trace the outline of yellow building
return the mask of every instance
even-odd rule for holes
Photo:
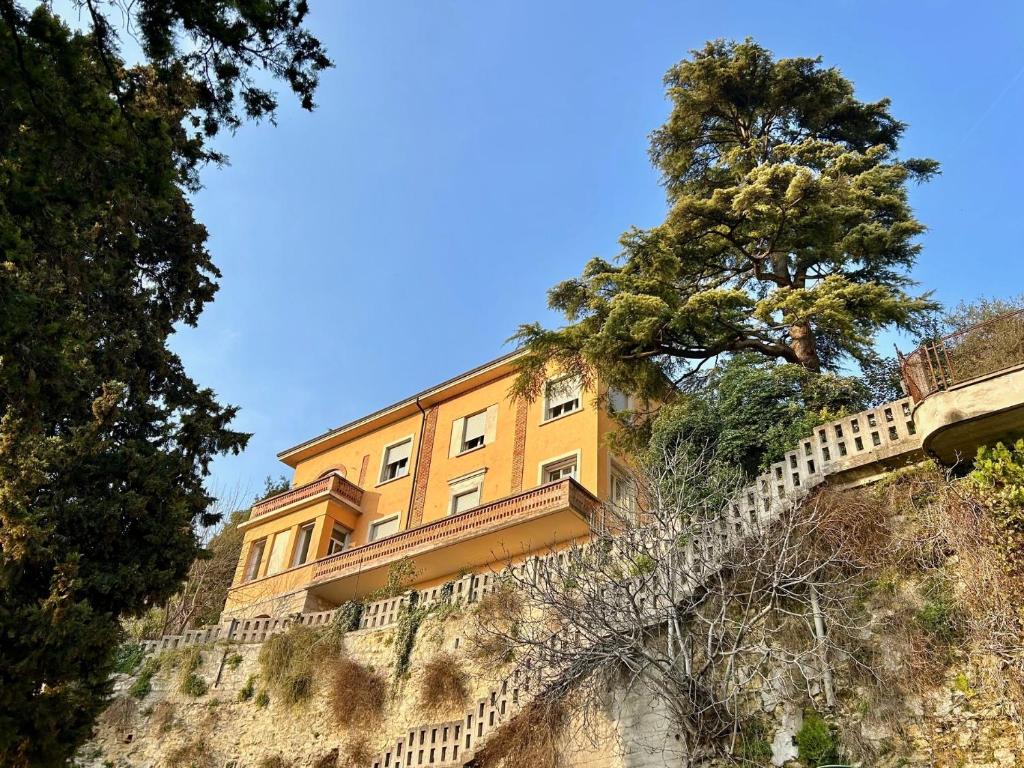
[[[385,585],[391,565],[407,557],[414,566],[418,589],[437,585],[469,570],[493,567],[587,535],[588,520],[604,500],[632,493],[623,463],[611,454],[603,437],[615,428],[609,407],[626,407],[620,396],[600,398],[571,378],[552,378],[534,402],[513,401],[508,394],[515,374],[514,355],[505,356],[351,423],[329,431],[279,453],[279,458],[295,471],[291,489],[255,504],[244,528],[243,548],[223,616],[245,618],[330,609],[348,600],[362,598]]]

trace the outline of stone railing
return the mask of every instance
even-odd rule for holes
[[[363,490],[349,481],[339,473],[334,472],[309,483],[288,490],[265,499],[253,505],[249,519],[253,520],[300,501],[322,495],[335,495],[345,500],[358,509],[362,503]]]
[[[371,568],[388,564],[410,555],[441,545],[477,535],[484,531],[500,528],[513,519],[525,519],[559,509],[569,507],[588,517],[600,506],[600,502],[574,480],[564,479],[482,505],[456,515],[452,515],[316,561],[314,573],[314,581],[336,579]]]
[[[905,398],[823,424],[743,490],[723,514],[721,534],[739,535],[750,522],[772,516],[784,507],[795,503],[829,476],[920,452],[920,440],[912,418],[911,399]],[[513,518],[570,506],[589,518],[599,507],[600,501],[574,481],[567,479],[544,485],[318,561],[314,578],[335,578],[374,565],[379,565],[502,524]],[[453,581],[415,594],[407,593],[365,604],[358,630],[379,630],[394,625],[403,607],[415,600],[422,607],[445,599],[472,605],[493,589],[501,574],[494,569],[466,574]],[[295,623],[317,627],[332,622],[337,611],[333,610],[287,616],[231,620],[219,625],[143,642],[149,651],[218,641],[257,643]],[[267,500],[272,501],[334,479],[345,480],[335,474]],[[540,555],[514,567],[527,569],[536,567],[548,558]]]

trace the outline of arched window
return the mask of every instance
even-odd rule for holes
[[[333,467],[329,468],[320,474],[317,479],[321,479],[333,473],[340,474],[343,478],[347,478],[347,468],[343,465],[340,464]]]

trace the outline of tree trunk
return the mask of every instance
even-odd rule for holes
[[[814,333],[809,323],[804,322],[790,325],[791,343],[791,348],[796,355],[798,364],[814,372],[820,371],[821,366],[816,344]]]

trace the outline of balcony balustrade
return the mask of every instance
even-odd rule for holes
[[[358,510],[360,507],[363,495],[363,490],[349,481],[339,473],[333,472],[314,481],[267,498],[253,505],[249,520],[252,521],[300,502],[318,500],[322,497],[336,496]]]

